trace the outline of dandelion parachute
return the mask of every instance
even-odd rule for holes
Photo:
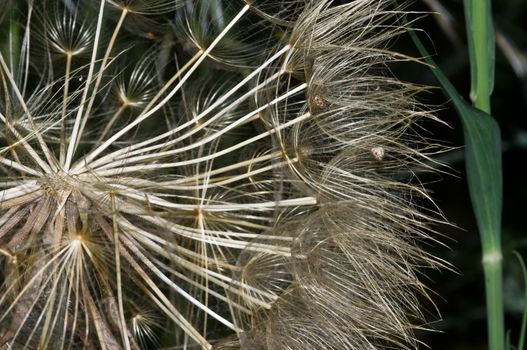
[[[405,30],[399,22],[403,13],[388,0],[353,0],[343,4],[331,1],[168,1],[70,1],[14,1],[12,14],[0,18],[10,37],[0,51],[0,346],[16,349],[146,349],[160,347],[168,333],[169,345],[219,349],[346,349],[417,348],[413,331],[424,321],[417,297],[428,293],[417,277],[420,268],[438,266],[439,262],[419,248],[419,242],[431,240],[425,223],[435,219],[412,202],[415,197],[429,198],[424,189],[412,180],[415,167],[425,168],[435,147],[418,133],[418,122],[435,118],[413,97],[423,89],[390,76],[389,64],[410,59],[387,50],[388,43]]]

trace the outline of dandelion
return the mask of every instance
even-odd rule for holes
[[[428,198],[425,190],[411,182],[415,166],[424,166],[434,146],[418,134],[418,121],[434,118],[414,97],[422,89],[391,77],[388,64],[410,58],[388,51],[387,43],[405,30],[397,23],[402,14],[387,0],[354,0],[342,5],[328,1],[216,1],[133,0],[65,1],[57,2],[14,2],[26,13],[0,57],[0,145],[0,345],[18,349],[143,349],[160,347],[162,333],[174,334],[172,345],[208,349],[338,349],[417,348],[413,330],[422,326],[423,315],[417,297],[427,291],[416,276],[421,268],[437,266],[438,262],[419,248],[418,242],[429,240],[425,223],[433,219],[411,201],[416,196]]]

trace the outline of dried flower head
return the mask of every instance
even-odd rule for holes
[[[9,34],[18,39],[0,53],[0,345],[16,349],[143,349],[160,347],[162,334],[170,335],[170,345],[208,349],[351,349],[416,348],[413,330],[424,322],[417,296],[427,292],[416,276],[420,268],[437,266],[435,259],[419,249],[418,243],[427,239],[428,215],[411,200],[417,196],[427,198],[426,191],[411,181],[414,167],[423,165],[434,145],[416,133],[418,120],[434,118],[413,97],[422,89],[390,76],[389,63],[409,59],[385,49],[390,41],[405,30],[398,23],[401,13],[387,0],[353,0],[341,5],[332,1],[115,0],[14,2],[25,14]],[[10,25],[13,17],[2,17],[4,27]]]

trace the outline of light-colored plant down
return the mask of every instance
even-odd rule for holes
[[[419,121],[434,119],[414,98],[421,88],[392,77],[389,64],[413,59],[387,50],[390,42],[405,31],[400,20],[404,13],[389,0],[355,0],[339,3],[328,0],[233,1],[195,0],[89,0],[11,1],[10,11],[1,18],[4,31],[0,60],[0,345],[12,349],[147,349],[171,345],[181,349],[414,349],[418,343],[412,332],[425,324],[418,300],[427,291],[417,277],[419,269],[437,264],[417,243],[430,240],[426,227],[431,215],[419,207],[429,198],[414,177],[414,171],[427,163],[434,146],[422,136]]]

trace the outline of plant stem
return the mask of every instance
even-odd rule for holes
[[[487,244],[483,243],[483,269],[485,276],[485,280],[487,311],[488,341],[490,350],[505,350],[504,312],[503,301],[503,286],[502,265],[501,244],[494,242],[498,244]]]
[[[469,30],[472,32],[472,37],[474,48],[474,60],[470,64],[475,64],[476,68],[477,82],[476,86],[474,86],[476,93],[474,102],[476,107],[490,114],[491,109],[490,98],[492,91],[494,71],[493,63],[494,59],[494,33],[492,23],[492,16],[490,11],[491,7],[491,0],[471,0],[471,27]]]
[[[490,97],[492,92],[494,79],[494,35],[491,10],[491,0],[465,0],[465,6],[471,65],[472,84],[471,91],[471,98],[478,109],[490,114],[491,108]],[[493,225],[480,225],[479,228],[482,245],[483,256],[482,260],[485,277],[486,298],[487,308],[488,340],[490,350],[505,350],[505,335],[503,293],[502,257],[501,236],[500,227],[493,227]]]

